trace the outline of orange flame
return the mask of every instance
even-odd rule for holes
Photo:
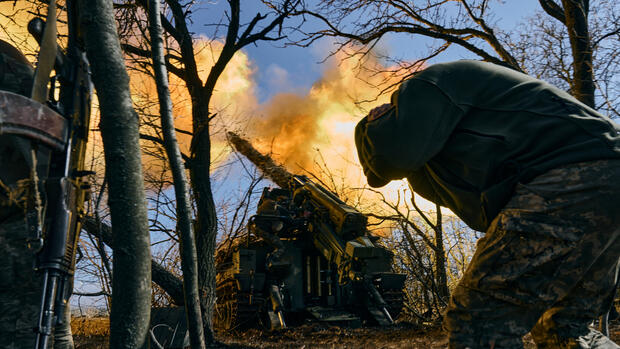
[[[390,93],[380,93],[380,87],[397,85],[400,78],[376,60],[338,55],[322,76],[306,95],[280,94],[261,107],[260,117],[254,121],[247,132],[259,150],[269,153],[292,172],[309,171],[325,179],[342,182],[342,187],[357,188],[366,186],[366,179],[362,172],[354,142],[354,127],[370,108],[389,102]],[[401,181],[395,181],[380,191],[390,198],[395,198],[397,190],[405,184]],[[337,178],[324,178],[330,175]]]
[[[366,180],[359,162],[354,140],[354,132],[355,126],[368,110],[376,106],[389,102],[391,91],[380,93],[386,86],[396,87],[402,78],[376,60],[365,57],[346,57],[341,54],[335,56],[335,62],[328,67],[321,78],[306,95],[284,94],[277,95],[270,101],[260,107],[260,116],[253,121],[247,132],[258,149],[264,153],[270,153],[275,160],[283,164],[292,172],[309,171],[323,180],[335,184],[344,196],[357,197],[362,208],[366,211],[378,211],[382,205],[377,205],[381,197],[367,191],[360,192],[356,189],[367,186]],[[389,202],[409,203],[412,197],[406,181],[394,181],[377,191]],[[434,210],[434,204],[416,198],[416,202],[425,210]]]
[[[223,126],[217,120],[229,118],[233,115],[239,115],[255,108],[257,104],[254,91],[255,85],[252,79],[254,70],[247,55],[240,51],[231,60],[218,80],[211,101],[210,108],[211,114],[218,114],[216,121],[211,127],[211,134],[214,139],[212,143],[212,157],[217,160],[224,151],[226,144],[223,137],[215,137]],[[139,111],[141,115],[149,115],[142,126],[141,133],[155,136],[160,130],[159,109],[156,86],[152,77],[137,70],[130,69],[131,88],[134,105]],[[169,74],[170,93],[173,104],[173,114],[175,118],[175,128],[192,133],[192,103],[190,95],[183,80],[173,74]],[[223,47],[221,42],[201,37],[194,42],[195,58],[199,72],[200,79],[205,82],[212,67],[216,61]],[[152,144],[146,142],[142,144],[148,149],[143,159],[147,173],[158,174],[168,166],[150,152]],[[177,135],[182,153],[188,155],[192,136],[180,131]]]

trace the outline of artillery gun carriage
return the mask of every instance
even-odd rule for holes
[[[400,313],[403,303],[403,287],[405,275],[392,272],[392,253],[379,243],[380,238],[370,234],[367,229],[367,217],[341,200],[333,193],[303,176],[292,175],[273,163],[271,159],[259,153],[246,141],[233,134],[228,134],[232,144],[277,184],[281,188],[265,188],[259,201],[256,215],[249,219],[246,235],[220,247],[217,254],[217,299],[215,317],[215,326],[226,330],[259,326],[271,329],[283,328],[314,320],[338,325],[355,326],[366,324],[390,325]]]

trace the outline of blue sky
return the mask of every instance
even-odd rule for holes
[[[327,39],[318,42],[311,47],[306,48],[284,45],[284,41],[274,42],[260,42],[256,45],[247,46],[243,51],[249,56],[255,68],[255,79],[258,85],[257,91],[259,102],[264,102],[279,92],[290,92],[305,93],[320,77],[326,65],[322,62],[333,47]],[[491,8],[495,16],[495,24],[504,30],[509,31],[529,16],[539,10],[540,6],[537,0],[509,0],[507,1],[492,1]],[[431,40],[404,34],[391,35],[382,40],[381,47],[392,56],[413,60],[419,57]],[[216,23],[220,21],[225,12],[229,10],[226,0],[215,0],[193,9],[194,16],[191,30],[198,34],[213,37],[215,27],[209,23]],[[264,5],[259,1],[253,1],[243,0],[241,12],[242,23],[247,23],[257,12],[266,13]],[[454,48],[434,59],[435,62],[472,58],[472,54],[463,49]],[[218,30],[220,35],[225,33],[225,27]],[[308,23],[312,28],[316,28],[316,23]]]

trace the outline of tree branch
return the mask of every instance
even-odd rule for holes
[[[442,40],[459,45],[481,57],[483,60],[501,65],[508,66],[514,69],[520,70],[519,65],[515,66],[500,59],[468,42],[473,37],[478,37],[483,39],[489,36],[485,33],[471,29],[455,29],[436,26],[437,30],[430,29],[416,24],[401,22],[386,23],[377,30],[368,31],[362,34],[358,34],[342,31],[332,24],[330,20],[318,13],[307,11],[302,11],[298,14],[306,14],[314,17],[325,23],[330,29],[310,34],[310,43],[323,36],[336,37],[342,37],[366,45],[381,38],[388,33],[402,33],[417,34]],[[456,36],[461,34],[465,36]]]
[[[152,281],[161,287],[171,298],[175,305],[183,305],[184,301],[182,281],[153,259],[151,263]],[[85,216],[82,220],[82,227],[87,233],[100,239],[108,246],[114,250],[112,231],[111,227],[106,223],[97,224],[97,222],[95,218],[91,216]]]
[[[136,55],[142,58],[150,58],[150,51],[128,44],[120,44],[124,52]],[[178,77],[182,79],[185,77],[185,73],[184,69],[178,67],[172,64],[169,59],[173,55],[166,55],[166,66],[168,70]],[[146,65],[152,66],[149,61]]]
[[[140,139],[148,140],[161,145],[163,146],[164,144],[163,140],[157,137],[141,133],[140,135]],[[182,156],[185,163],[189,163],[191,159],[190,158],[189,156],[183,153],[181,153],[181,157]],[[185,131],[184,133],[191,135],[192,134]],[[184,130],[180,130],[178,131],[182,131]]]
[[[539,2],[544,11],[552,17],[556,19],[562,23],[562,24],[566,25],[566,19],[564,13],[564,11],[561,6],[557,4],[552,0],[539,0]]]

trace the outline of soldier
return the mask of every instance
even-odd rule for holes
[[[620,127],[608,118],[581,103],[566,93],[546,83],[501,66],[478,61],[459,61],[430,66],[402,84],[392,96],[391,103],[372,110],[356,127],[355,138],[359,158],[370,186],[379,188],[392,180],[406,178],[414,191],[423,197],[450,209],[472,228],[487,233],[480,241],[468,268],[452,295],[444,320],[451,348],[523,348],[521,337],[530,331],[539,348],[619,348],[616,344],[587,325],[608,309],[618,270],[620,251]]]
[[[25,215],[29,200],[32,200],[31,167],[34,163],[30,151],[30,140],[17,135],[1,134],[0,139],[0,201],[0,245],[4,251],[0,255],[0,348],[14,349],[31,348],[35,345],[35,334],[33,330],[38,320],[43,282],[41,276],[33,270],[35,257],[34,252],[28,248]],[[24,55],[11,45],[0,39],[0,89],[29,97],[32,85],[33,69]],[[68,325],[55,330],[55,349],[74,348],[68,320],[64,322]],[[46,160],[45,152],[40,149],[37,155],[37,171],[42,178],[45,174]],[[70,320],[69,306],[64,318]]]

